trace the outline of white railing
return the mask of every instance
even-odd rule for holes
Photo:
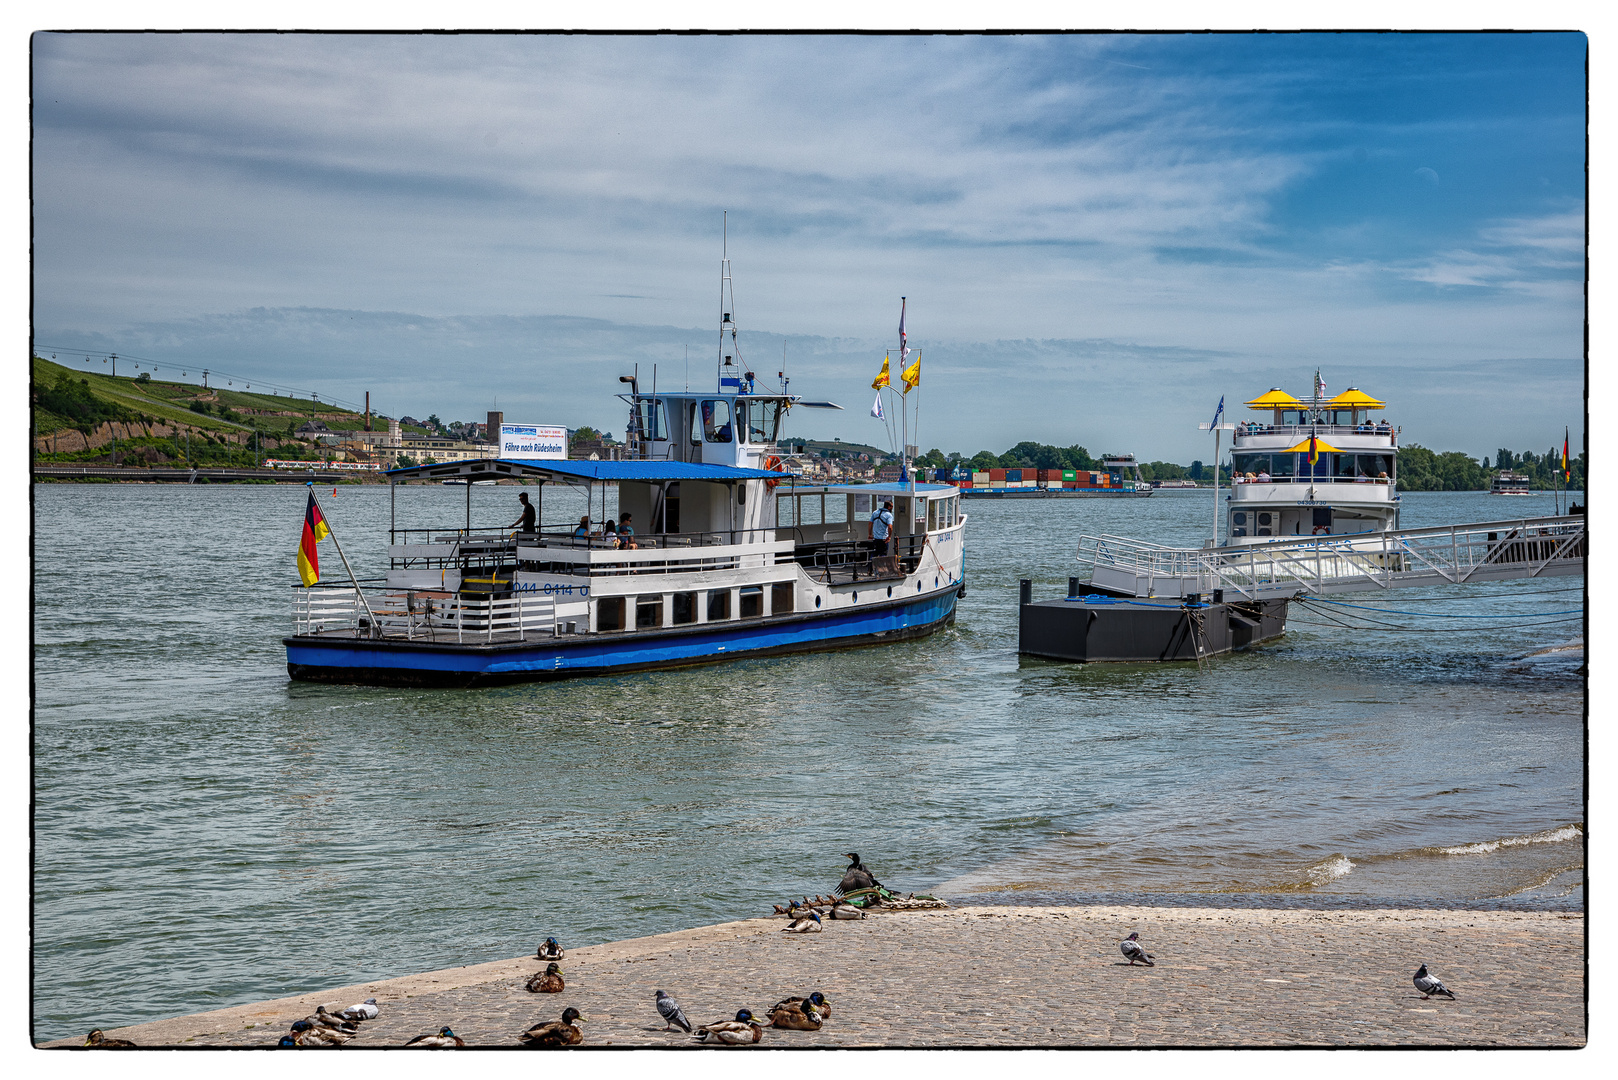
[[[1220,589],[1246,599],[1263,599],[1298,595],[1583,573],[1587,549],[1584,517],[1572,516],[1483,523],[1434,528],[1352,534],[1213,549],[1171,548],[1114,536],[1081,536],[1078,560],[1090,564],[1093,584],[1137,596],[1181,596]]]
[[[353,587],[297,589],[294,601],[295,634],[345,633],[369,639],[397,638],[470,644],[509,640],[527,641],[530,635],[550,637],[588,632],[589,602],[519,592],[509,598],[482,599],[435,591],[392,590],[368,592],[369,617]]]

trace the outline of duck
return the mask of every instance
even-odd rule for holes
[[[518,1036],[519,1044],[529,1048],[545,1048],[578,1045],[583,1042],[583,1032],[578,1023],[583,1019],[576,1008],[568,1007],[563,1012],[559,1021],[535,1025]]]
[[[829,1002],[821,992],[815,990],[807,998],[799,997],[790,997],[782,1000],[772,1007],[772,1012],[777,1009],[790,1006],[799,1006],[806,1001],[812,1004],[822,1018],[830,1018],[832,1010]]]
[[[405,1047],[424,1048],[458,1048],[466,1046],[464,1040],[454,1034],[450,1027],[446,1026],[441,1028],[436,1035],[422,1035],[414,1038],[405,1043]]]
[[[850,904],[839,901],[832,906],[828,916],[834,920],[863,920],[869,917],[867,912]]]
[[[313,1024],[306,1020],[300,1020],[292,1024],[290,1037],[297,1047],[338,1048],[351,1039],[353,1035]]]
[[[861,861],[859,854],[850,852],[844,856],[852,861],[836,890],[836,894],[840,896],[852,891],[875,888],[880,888],[881,884],[874,877]]]
[[[558,993],[565,989],[565,985],[559,964],[552,962],[543,973],[537,973],[530,978],[526,984],[526,988],[529,992],[540,993]]]
[[[94,1029],[88,1033],[83,1045],[87,1047],[104,1048],[135,1048],[138,1044],[126,1039],[106,1037],[101,1029]]]
[[[798,997],[776,1005],[768,1015],[770,1026],[792,1030],[819,1031],[823,1025],[823,1017],[814,1002]]]
[[[565,951],[555,937],[549,937],[536,948],[536,959],[548,961],[558,961],[564,958]]]
[[[357,1033],[358,1028],[356,1023],[326,1009],[325,1005],[318,1005],[315,1015],[305,1018],[316,1026],[332,1029],[348,1034]]]
[[[363,1002],[350,1006],[333,1015],[348,1022],[355,1023],[376,1019],[380,1011],[376,997],[367,999]]]
[[[794,933],[816,933],[822,931],[822,922],[819,913],[810,908],[807,913],[795,917],[789,925],[782,928],[781,932]]]
[[[751,1045],[761,1041],[764,1027],[747,1008],[738,1010],[734,1020],[718,1022],[700,1027],[696,1031],[694,1037],[700,1043],[712,1045]]]

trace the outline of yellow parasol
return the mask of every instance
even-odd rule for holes
[[[1248,407],[1256,410],[1275,409],[1297,409],[1305,407],[1303,403],[1279,388],[1273,388],[1264,395],[1244,403]]]
[[[1373,398],[1356,388],[1351,387],[1325,403],[1324,408],[1331,409],[1384,409],[1387,403]]]

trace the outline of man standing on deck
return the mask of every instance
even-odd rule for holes
[[[530,534],[535,533],[535,522],[536,514],[535,509],[529,500],[528,494],[524,491],[519,493],[519,499],[523,508],[519,518],[508,527],[520,527],[521,533]]]
[[[890,554],[893,519],[891,500],[883,503],[880,509],[874,513],[869,526],[870,537],[878,546],[876,554],[881,558]]]

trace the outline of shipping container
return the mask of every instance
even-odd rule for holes
[[[1005,478],[1008,482],[1019,481],[1023,480],[1023,469],[1009,469],[1005,470]]]
[[[991,481],[1005,481],[1007,478],[1007,470],[1000,468],[992,468],[990,471],[990,477]]]
[[[991,481],[991,474],[987,471],[973,471],[971,474],[971,480],[975,483],[981,483],[985,484]]]
[[[992,480],[990,484],[991,488],[996,489],[1005,489],[1007,486],[1007,482],[1003,480]]]
[[[1077,479],[1077,474],[1076,470],[1067,469],[1061,471],[1061,479],[1065,482],[1072,481]]]

